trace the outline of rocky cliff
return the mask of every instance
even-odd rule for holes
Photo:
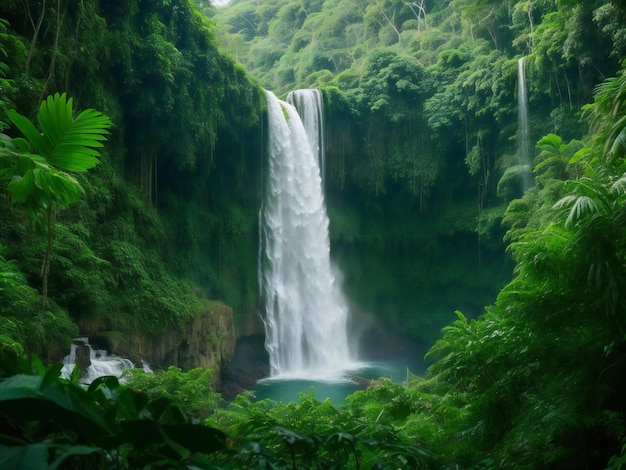
[[[201,312],[197,316],[182,321],[177,328],[157,334],[149,334],[138,331],[125,331],[114,334],[91,329],[96,325],[83,325],[87,332],[81,328],[81,332],[89,336],[92,344],[110,351],[118,355],[130,358],[136,364],[140,364],[142,360],[148,363],[153,369],[174,366],[187,370],[198,367],[214,369],[213,388],[221,387],[221,376],[234,354],[236,340],[233,319],[233,312],[231,308],[219,302],[203,300]]]

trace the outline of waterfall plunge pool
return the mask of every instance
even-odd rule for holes
[[[278,402],[295,403],[299,402],[299,395],[313,392],[316,399],[322,401],[329,397],[334,406],[343,406],[346,396],[359,390],[364,390],[370,380],[381,378],[390,378],[394,383],[403,384],[407,379],[407,370],[416,375],[424,376],[430,363],[424,359],[429,346],[414,339],[377,328],[359,334],[359,348],[354,353],[359,359],[349,368],[337,374],[327,374],[324,378],[308,376],[303,373],[293,376],[268,377],[270,373],[268,353],[265,348],[263,335],[256,335],[238,339],[234,357],[228,367],[225,386],[222,391],[226,402],[232,401],[236,395],[247,391],[253,395],[255,400],[269,399]]]
[[[299,401],[299,395],[313,392],[316,399],[322,401],[328,398],[336,406],[342,406],[347,396],[359,390],[364,390],[370,380],[387,377],[396,383],[404,383],[407,379],[407,369],[413,374],[421,375],[425,372],[424,365],[411,361],[397,359],[392,361],[359,363],[353,370],[346,370],[343,374],[319,378],[303,378],[277,377],[265,378],[258,381],[252,390],[256,401],[268,398],[274,401],[287,403]]]

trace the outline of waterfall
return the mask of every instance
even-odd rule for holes
[[[61,374],[63,378],[69,379],[77,361],[77,347],[83,347],[88,348],[89,355],[88,366],[79,382],[89,384],[97,378],[104,376],[115,376],[119,378],[123,375],[124,371],[135,367],[134,363],[129,359],[114,355],[109,355],[106,350],[93,349],[86,337],[75,338],[71,346],[70,353],[64,359]],[[145,365],[143,370],[147,371]]]
[[[323,96],[320,90],[314,89],[303,89],[290,92],[287,96],[287,102],[294,106],[300,116],[313,151],[314,156],[318,156],[321,177],[323,187],[325,175],[325,149],[323,123]]]
[[[263,319],[266,331],[266,346],[270,359],[271,377],[317,378],[325,377],[349,368],[351,363],[347,335],[348,306],[340,288],[330,260],[329,223],[325,208],[318,154],[322,147],[320,138],[314,135],[309,139],[297,110],[290,104],[279,100],[268,90],[267,94],[269,126],[268,159],[265,194],[260,216],[259,284],[264,305]],[[321,109],[317,101],[319,95],[313,90],[304,90],[295,95],[304,116]],[[312,133],[321,132],[321,117],[305,118]]]
[[[528,103],[525,72],[525,58],[521,57],[518,61],[518,149],[520,162],[525,168],[523,172],[523,190],[524,192],[532,186],[532,160],[530,152],[528,129]]]

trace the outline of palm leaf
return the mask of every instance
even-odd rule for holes
[[[30,144],[38,151],[43,145],[43,139],[41,134],[29,119],[13,110],[7,111],[7,115],[12,122],[22,133]]]
[[[616,125],[617,126],[622,126],[621,130],[615,138],[616,139],[611,139],[606,143],[608,144],[612,143],[611,147],[609,151],[609,155],[614,155],[618,153],[619,149],[626,146],[626,116],[620,119]]]
[[[97,165],[99,154],[98,148],[102,147],[112,123],[108,117],[93,109],[88,109],[82,112],[74,119],[72,115],[72,98],[67,99],[66,94],[55,93],[42,102],[37,117],[42,133],[24,116],[14,111],[8,111],[7,115],[13,123],[22,133],[32,148],[52,165],[60,169],[68,171],[83,172]],[[15,143],[19,139],[13,139]]]
[[[561,209],[565,207],[567,207],[572,204],[572,202],[576,200],[577,196],[575,195],[567,195],[562,198],[553,205],[553,209]]]
[[[34,170],[36,183],[42,190],[47,197],[57,203],[61,208],[65,208],[77,200],[83,191],[81,186],[75,178],[68,174],[60,171],[40,171]]]
[[[584,147],[579,150],[575,152],[573,156],[569,159],[568,163],[570,164],[574,164],[578,163],[581,159],[586,160],[591,160],[594,153],[594,150],[590,147]]]
[[[552,156],[536,164],[533,170],[533,172],[538,173],[538,172],[542,167],[547,166],[554,164],[558,164],[562,162],[562,161],[560,156]]]
[[[569,227],[574,224],[576,224],[585,214],[594,214],[599,212],[599,208],[596,202],[593,198],[586,196],[568,195],[559,200],[553,207],[558,209],[571,206],[565,223],[565,227]]]
[[[556,154],[561,154],[563,151],[565,146],[562,143],[562,138],[555,134],[551,133],[541,138],[537,143],[537,145],[541,150]]]
[[[12,196],[12,203],[22,203],[26,202],[35,189],[35,179],[32,171],[28,171],[20,178],[13,179],[7,186],[8,189]]]
[[[616,194],[626,194],[626,174],[625,172],[622,176],[611,185],[611,191]]]
[[[72,99],[67,99],[65,93],[61,95],[57,94],[50,96],[41,104],[37,117],[38,122],[43,132],[42,140],[37,149],[53,166],[68,171],[83,172],[97,165],[99,153],[96,149],[102,147],[108,131],[112,124],[108,117],[93,109],[89,109],[82,112],[74,120],[72,116]]]

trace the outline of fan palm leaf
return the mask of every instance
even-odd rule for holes
[[[73,102],[72,98],[68,99],[65,93],[61,94],[55,93],[42,102],[37,115],[37,119],[41,132],[25,117],[14,111],[9,111],[8,116],[25,137],[35,152],[44,157],[49,164],[61,170],[76,172],[83,172],[97,165],[99,154],[98,148],[102,147],[110,128],[112,124],[109,118],[96,110],[88,109],[82,112],[74,119],[72,110]]]
[[[555,134],[551,133],[541,138],[537,143],[537,146],[540,150],[545,151],[553,155],[561,155],[565,149],[565,145],[562,143],[562,138]]]

